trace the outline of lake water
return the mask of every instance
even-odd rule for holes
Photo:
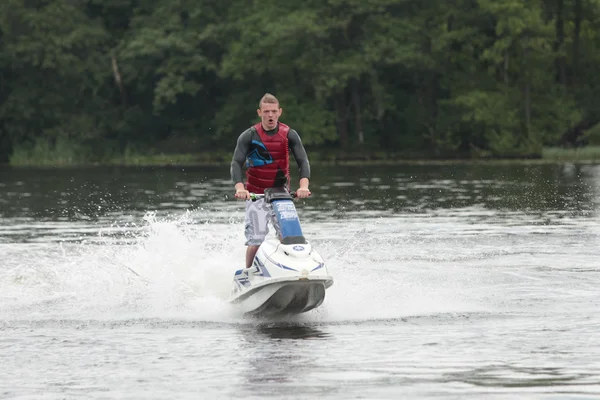
[[[325,259],[335,280],[321,308],[286,321],[244,320],[227,302],[232,275],[244,263],[243,203],[233,200],[228,168],[162,168],[0,169],[0,398],[39,399],[294,398],[587,399],[600,398],[600,165],[463,165],[459,164],[365,167],[313,167],[312,199],[296,202],[305,234]]]

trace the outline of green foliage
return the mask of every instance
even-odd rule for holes
[[[32,145],[23,144],[16,146],[9,160],[12,165],[19,166],[29,166],[33,165],[42,166],[69,166],[82,164],[88,160],[88,154],[81,145],[63,138],[59,138],[54,142],[44,137],[38,137]]]
[[[600,146],[600,124],[597,124],[585,132],[584,136],[586,140],[590,145],[595,146]]]
[[[600,2],[579,0],[524,2],[520,0],[342,0],[287,2],[195,0],[6,0],[0,3],[0,161],[66,163],[89,161],[161,159],[161,144],[192,141],[207,151],[231,151],[238,134],[256,121],[257,100],[267,91],[279,96],[284,112],[281,120],[293,127],[312,150],[337,148],[343,151],[383,151],[392,154],[415,153],[444,157],[453,155],[506,157],[540,156],[542,147],[582,141],[567,134],[577,125],[589,126],[600,121],[600,76],[596,71],[600,58]],[[594,142],[594,133],[582,139]]]
[[[38,7],[31,7],[24,0],[8,0],[0,4],[0,77],[2,93],[0,97],[0,128],[9,138],[17,152],[20,144],[35,142],[44,147],[43,143],[51,143],[67,129],[70,136],[88,137],[93,134],[104,135],[104,131],[89,128],[99,123],[99,110],[110,101],[99,96],[110,69],[102,70],[102,52],[109,35],[96,23],[88,18],[81,8],[66,0],[41,2]],[[82,130],[71,130],[83,120],[88,121]]]
[[[546,160],[565,161],[600,161],[600,146],[589,146],[587,147],[580,147],[567,149],[554,147],[550,148],[545,148],[542,152],[542,158]]]

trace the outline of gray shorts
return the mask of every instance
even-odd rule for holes
[[[259,199],[255,201],[246,201],[245,228],[246,246],[259,246],[265,239],[269,232],[268,225],[269,221],[273,226],[278,237],[280,237],[280,230],[272,206],[263,199]]]

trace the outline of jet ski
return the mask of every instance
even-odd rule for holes
[[[235,271],[230,302],[247,316],[269,316],[273,317],[300,314],[319,307],[324,301],[326,289],[333,285],[333,278],[329,275],[323,259],[303,235],[296,209],[293,200],[293,195],[283,188],[265,189],[264,200],[272,205],[281,233],[281,237],[266,239],[259,248],[251,267]],[[253,202],[264,195],[251,194]]]

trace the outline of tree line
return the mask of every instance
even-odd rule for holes
[[[307,148],[347,151],[418,152],[432,156],[484,156],[507,157],[539,155],[543,146],[577,146],[588,143],[600,118],[600,73],[600,0],[305,0],[298,2],[238,0],[3,0],[0,4],[0,161],[6,161],[17,152],[39,147],[51,151],[71,151],[91,161],[127,151],[211,151],[215,149],[232,149],[238,134],[256,121],[257,100],[267,91],[278,96],[284,109],[282,120],[298,130]]]

